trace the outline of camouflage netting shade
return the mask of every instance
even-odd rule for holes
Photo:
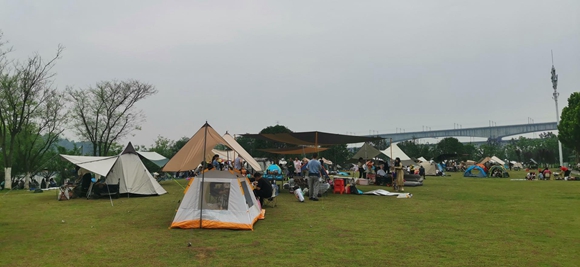
[[[307,153],[314,153],[324,151],[330,148],[320,147],[319,148],[313,147],[290,147],[288,148],[284,148],[258,149],[258,150],[266,152],[275,154],[294,155],[302,154]]]
[[[245,134],[244,136],[253,138],[290,144],[301,145],[329,146],[334,145],[354,143],[360,143],[374,141],[382,139],[381,137],[375,137],[357,136],[337,134],[314,131],[312,132],[282,133],[272,134]]]

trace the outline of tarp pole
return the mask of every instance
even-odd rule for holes
[[[315,132],[315,150],[317,154],[318,152],[318,146],[317,142],[318,138],[318,132]]]
[[[395,166],[393,165],[394,163],[392,153],[392,139],[391,137],[389,141],[390,147],[389,145],[390,149],[390,153],[391,155],[390,154],[391,167]]]
[[[107,188],[111,204],[111,206],[115,206],[113,204],[112,197],[110,193],[110,190],[107,183],[106,182],[106,177],[105,180],[105,184]],[[120,191],[120,188],[119,189]]]
[[[202,229],[202,223],[203,205],[204,181],[204,177],[205,171],[202,170],[202,179],[200,189],[201,193],[200,194],[200,227],[198,228]],[[207,165],[206,158],[207,135],[207,131],[208,125],[206,120],[204,135],[204,142],[203,157],[204,163],[201,167],[203,168],[207,167],[203,165]]]

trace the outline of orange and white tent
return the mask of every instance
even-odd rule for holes
[[[214,170],[206,171],[191,179],[170,228],[210,228],[243,229],[252,230],[254,224],[259,218],[263,218],[262,210],[253,192],[249,179],[236,172]],[[206,122],[198,131],[176,154],[164,167],[163,171],[181,171],[194,169],[203,161],[210,161],[214,153],[212,149],[218,144],[226,145],[235,151],[250,164],[255,163],[254,159],[228,134],[221,136]]]
[[[252,230],[254,224],[258,219],[263,218],[262,211],[253,193],[250,181],[245,177],[238,177],[234,172],[214,170],[203,172],[203,178],[197,177],[191,179],[181,203],[172,223],[170,228],[210,228],[239,229]]]

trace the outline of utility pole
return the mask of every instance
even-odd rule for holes
[[[551,51],[552,59],[551,79],[553,87],[554,92],[553,93],[553,98],[555,102],[556,112],[557,122],[557,126],[559,123],[559,119],[558,98],[559,94],[557,91],[558,76],[555,69],[553,59],[553,51]],[[559,158],[560,166],[563,166],[563,162],[562,147],[560,140],[558,140]]]

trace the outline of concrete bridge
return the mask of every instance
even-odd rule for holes
[[[480,127],[429,131],[409,132],[399,133],[381,134],[377,135],[388,140],[392,138],[392,142],[402,142],[408,140],[427,138],[463,137],[476,137],[499,140],[505,137],[510,136],[536,132],[557,130],[557,122],[549,122],[547,123],[537,123],[514,125]]]

